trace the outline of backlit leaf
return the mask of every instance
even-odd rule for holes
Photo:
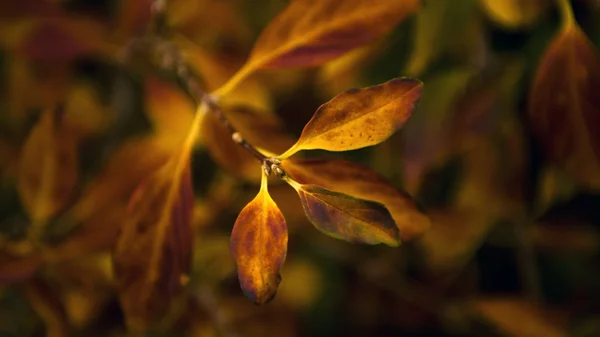
[[[566,24],[554,39],[545,53],[537,71],[529,99],[529,114],[533,131],[549,158],[582,183],[600,188],[600,134],[596,131],[600,121],[600,96],[597,91],[600,86],[600,55],[584,33],[574,21]]]
[[[345,1],[331,0],[314,1],[306,0],[292,0],[288,6],[267,26],[258,39],[245,66],[219,92],[226,92],[238,82],[256,69],[317,66],[344,54],[353,49],[366,44],[380,37],[389,31],[403,19],[417,10],[420,6],[420,1],[416,0],[367,2],[359,0],[349,0]]]
[[[258,194],[240,213],[236,221],[232,232],[230,246],[231,252],[237,264],[238,276],[243,292],[258,305],[265,304],[274,298],[281,279],[280,270],[286,258],[288,237],[287,226],[283,215],[268,193],[267,188],[267,178],[263,173],[261,188]]]
[[[121,304],[129,327],[134,330],[142,330],[152,323],[157,323],[168,311],[171,300],[180,294],[186,282],[188,270],[190,268],[192,247],[191,214],[193,203],[193,194],[189,167],[181,168],[178,161],[171,161],[142,182],[132,197],[127,211],[126,218],[117,241],[113,257],[116,284]]]
[[[317,185],[304,185],[290,180],[291,185],[295,188],[300,198],[307,217],[317,229],[332,237],[354,243],[375,244],[383,243],[394,248],[400,244],[400,233],[389,211],[381,203],[355,198],[345,194],[332,191]]]
[[[419,236],[431,227],[431,222],[427,216],[420,211],[414,201],[406,194],[395,188],[392,183],[375,171],[351,161],[336,159],[318,159],[289,159],[282,161],[282,166],[286,173],[299,183],[318,185],[334,191],[344,193],[362,199],[375,201],[384,204],[391,214],[400,231],[402,240],[407,241]]]
[[[20,154],[17,187],[22,202],[34,224],[41,224],[61,211],[71,200],[78,178],[77,143],[77,139],[64,124],[64,111],[60,108],[46,110],[32,130]]]
[[[300,150],[321,149],[331,151],[344,151],[362,148],[380,143],[386,139],[403,126],[412,113],[421,95],[422,84],[419,80],[404,78],[397,78],[382,84],[361,89],[352,89],[340,94],[318,108],[311,120],[305,126],[299,139],[296,144],[279,157],[286,158]]]

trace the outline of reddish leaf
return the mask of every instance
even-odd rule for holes
[[[282,162],[282,167],[293,179],[302,184],[312,184],[321,186],[334,191],[344,193],[362,199],[375,201],[384,204],[391,214],[400,231],[402,240],[407,241],[419,236],[432,226],[430,219],[420,211],[414,201],[406,194],[398,190],[386,179],[375,171],[353,162],[345,160],[333,159],[287,159]]]
[[[600,122],[600,96],[597,91],[600,86],[600,55],[584,33],[574,21],[566,24],[549,46],[538,68],[529,99],[529,113],[533,131],[550,159],[562,167],[571,175],[585,184],[600,187],[600,135],[596,130]]]
[[[192,243],[191,218],[193,195],[189,167],[179,168],[179,160],[169,163],[148,177],[137,189],[131,199],[125,220],[114,251],[113,259],[115,278],[120,300],[129,327],[134,330],[143,330],[150,324],[160,319],[168,310],[172,299],[181,293],[191,262]]]
[[[317,66],[344,54],[353,49],[369,43],[385,34],[406,17],[416,11],[420,6],[420,1],[416,0],[367,2],[360,0],[348,0],[344,1],[332,0],[311,1],[307,0],[292,0],[288,6],[276,17],[272,20],[259,37],[245,66],[218,92],[222,94],[230,91],[242,79],[257,69]]]
[[[244,293],[258,305],[265,304],[274,298],[281,279],[280,270],[286,258],[288,238],[287,226],[283,215],[268,193],[267,186],[267,178],[263,173],[261,188],[258,194],[240,213],[235,223],[231,237],[230,248],[237,265],[239,281]]]
[[[300,198],[307,217],[317,229],[332,237],[354,243],[375,244],[383,243],[393,247],[400,245],[400,233],[390,213],[383,204],[377,202],[355,198],[348,195],[332,191],[316,185],[304,185],[288,180],[297,192]]]
[[[306,125],[297,143],[279,157],[286,158],[300,150],[321,149],[331,151],[344,151],[357,149],[377,144],[385,140],[403,126],[412,113],[421,93],[422,83],[417,80],[405,78],[397,78],[380,85],[373,86],[362,89],[351,89],[335,97],[325,104],[321,105],[312,118]]]
[[[16,257],[0,253],[0,285],[6,285],[21,282],[32,277],[41,265],[43,260],[39,254],[35,254],[22,257]]]

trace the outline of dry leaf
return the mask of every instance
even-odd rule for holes
[[[134,330],[144,330],[147,326],[158,322],[168,310],[172,299],[180,294],[185,284],[191,263],[192,247],[191,216],[193,201],[193,192],[189,167],[180,168],[180,156],[176,156],[174,160],[149,176],[137,189],[131,199],[125,220],[114,251],[113,260],[116,284],[121,304],[129,327]]]
[[[66,126],[64,122],[65,117],[61,107],[47,110],[34,127],[25,143],[20,156],[17,187],[21,200],[35,226],[40,225],[64,209],[71,200],[78,178],[77,139]]]
[[[235,223],[231,236],[230,248],[237,265],[239,282],[245,294],[257,305],[265,304],[274,298],[281,279],[280,270],[285,260],[287,252],[288,235],[287,226],[283,215],[268,193],[267,188],[267,177],[263,173],[261,188],[258,194],[240,213]]]
[[[279,157],[286,158],[301,150],[320,149],[331,151],[344,151],[357,149],[377,144],[383,141],[404,125],[412,113],[420,97],[423,83],[415,79],[397,78],[383,84],[360,89],[351,89],[335,97],[328,102],[320,106],[310,121],[306,124],[297,143]]]
[[[600,54],[576,23],[572,21],[567,23],[554,39],[545,53],[538,69],[529,98],[529,114],[533,131],[549,158],[563,168],[580,182],[596,188],[600,187],[600,135],[596,129],[600,122],[600,95],[596,92],[600,85]]]
[[[406,194],[398,190],[385,178],[375,171],[354,162],[336,159],[288,159],[281,162],[286,173],[299,183],[318,185],[334,191],[343,193],[367,200],[375,201],[384,204],[391,214],[400,231],[402,240],[407,241],[416,238],[430,228],[431,222],[427,216],[420,211],[414,201]]]
[[[406,17],[416,11],[420,6],[420,1],[416,0],[367,2],[359,0],[342,1],[332,0],[313,1],[307,0],[292,0],[288,6],[276,17],[272,20],[259,37],[244,67],[226,84],[218,92],[222,94],[229,91],[242,79],[257,69],[316,66],[340,56],[353,49],[369,43],[385,34]]]
[[[332,237],[354,243],[375,244],[383,243],[394,248],[400,244],[400,233],[390,213],[383,204],[377,202],[355,198],[348,195],[332,191],[316,185],[303,185],[290,180],[291,185],[297,191],[306,214],[311,223],[320,231]]]

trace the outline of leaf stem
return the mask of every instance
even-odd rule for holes
[[[570,0],[557,0],[557,4],[562,17],[562,23],[564,28],[567,29],[573,25],[574,23],[575,25],[575,20],[571,4],[570,5]]]

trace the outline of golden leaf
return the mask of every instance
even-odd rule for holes
[[[375,201],[384,204],[391,214],[400,231],[402,240],[407,241],[418,237],[431,227],[431,220],[420,211],[415,202],[406,194],[395,188],[392,183],[375,171],[351,161],[336,159],[318,159],[289,159],[282,161],[282,166],[286,173],[299,183],[318,185],[334,191],[344,193],[362,199]]]
[[[121,305],[124,311],[128,326],[133,330],[142,330],[152,323],[156,323],[169,311],[171,300],[181,293],[191,262],[192,243],[191,218],[193,195],[189,166],[181,167],[184,157],[175,156],[173,160],[149,176],[138,188],[132,197],[127,212],[126,218],[117,241],[113,257],[115,279]]]
[[[417,10],[420,6],[419,0],[365,2],[358,0],[345,1],[329,0],[316,1],[304,0],[292,0],[288,6],[267,26],[258,39],[246,63],[234,77],[217,92],[222,95],[228,92],[252,72],[258,69],[317,66],[344,54],[353,49],[366,44],[384,35],[403,19]]]
[[[306,214],[311,223],[320,231],[332,237],[354,243],[375,244],[383,243],[394,248],[400,244],[400,233],[390,213],[383,204],[377,202],[355,198],[345,194],[332,191],[317,185],[304,185],[288,179],[289,184],[297,191]]]
[[[571,16],[562,29],[553,40],[545,53],[537,71],[529,97],[529,114],[531,121],[531,128],[551,161],[557,164],[578,181],[589,186],[600,187],[600,135],[596,129],[600,122],[600,95],[596,92],[600,85],[600,54]]]
[[[258,194],[240,213],[235,223],[231,236],[230,248],[237,265],[239,282],[245,294],[257,305],[265,304],[274,298],[281,279],[280,270],[286,258],[288,238],[287,225],[282,214],[268,193],[267,186],[267,177],[263,172],[261,188]]]
[[[50,109],[43,113],[38,122],[34,127],[26,141],[19,159],[19,167],[17,181],[17,188],[22,202],[35,226],[40,225],[64,209],[71,200],[78,180],[77,139],[65,125],[62,106],[55,109]]]
[[[502,1],[490,0],[481,0],[479,1],[484,13],[493,21],[498,24],[511,29],[516,29],[531,26],[535,24],[549,6],[547,6],[549,2],[542,0],[532,0],[528,1],[514,0],[506,0]]]
[[[361,89],[351,89],[335,97],[328,102],[320,106],[310,121],[306,124],[298,141],[279,158],[286,158],[301,150],[320,149],[331,151],[344,151],[362,148],[380,143],[386,139],[403,126],[412,113],[421,93],[423,83],[418,80],[405,78],[397,78],[382,84]]]

